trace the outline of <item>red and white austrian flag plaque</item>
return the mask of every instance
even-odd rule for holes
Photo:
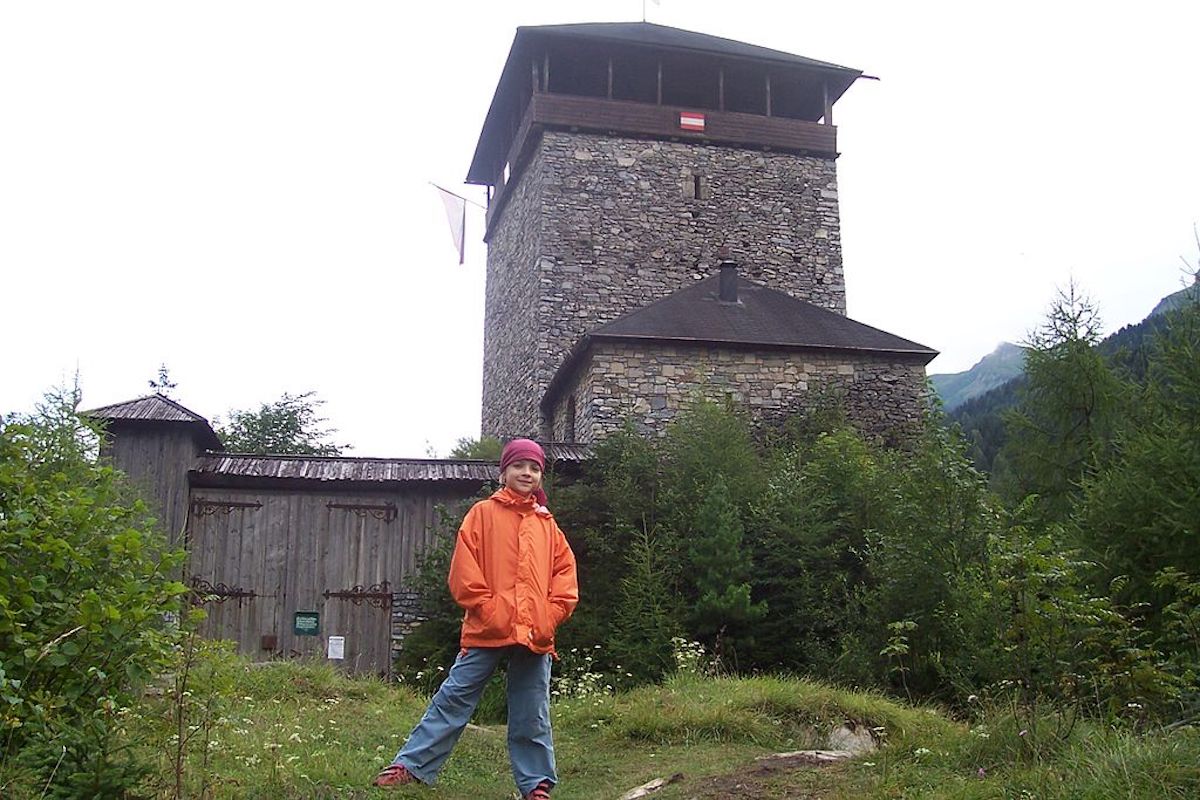
[[[705,116],[703,113],[691,112],[680,112],[679,119],[679,127],[683,130],[702,132],[705,130]]]

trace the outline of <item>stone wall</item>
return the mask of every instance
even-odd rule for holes
[[[391,656],[393,664],[400,655],[403,649],[405,639],[423,622],[429,618],[421,604],[419,593],[413,589],[393,593],[392,610]]]
[[[544,160],[536,155],[519,176],[508,185],[509,197],[502,219],[489,240],[485,302],[482,400],[482,434],[503,437],[536,435],[537,430],[537,407],[550,374],[536,367],[534,359],[537,349],[541,288],[535,279],[542,250],[542,200]]]
[[[717,263],[717,247],[727,245],[745,277],[842,314],[845,307],[835,161],[827,158],[680,142],[645,141],[613,136],[550,131],[543,134],[530,159],[508,188],[511,194],[489,242],[483,417],[484,434],[533,433],[539,420],[531,412],[569,349],[589,330],[711,274]]]
[[[698,395],[715,400],[730,397],[756,420],[770,423],[831,401],[841,402],[852,422],[867,434],[891,443],[904,439],[919,423],[926,401],[926,373],[921,362],[886,354],[864,354],[791,350],[755,351],[729,348],[677,346],[602,341],[592,345],[590,358],[582,363],[549,415],[558,437],[563,435],[567,397],[575,396],[577,437],[580,442],[593,442],[621,426],[628,417],[644,432],[661,433],[672,418]]]

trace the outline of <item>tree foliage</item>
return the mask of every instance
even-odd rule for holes
[[[171,379],[169,370],[165,362],[160,364],[155,378],[148,381],[149,388],[156,393],[167,397],[171,397],[178,384]]]
[[[230,410],[228,422],[216,424],[216,432],[227,451],[265,454],[335,456],[340,455],[347,448],[330,440],[337,429],[323,427],[327,420],[319,414],[325,401],[317,398],[313,390],[296,395],[285,393],[275,402],[261,404],[257,410]]]
[[[1083,481],[1080,501],[1073,522],[1074,535],[1098,565],[1098,581],[1125,580],[1118,597],[1125,603],[1145,603],[1153,626],[1157,627],[1163,607],[1173,600],[1175,582],[1156,585],[1158,575],[1168,569],[1200,578],[1200,449],[1200,306],[1193,305],[1168,314],[1169,323],[1152,342],[1146,384],[1129,388],[1135,399],[1127,412],[1114,421],[1113,453],[1103,467]]]
[[[75,416],[77,391],[52,393],[35,414],[0,420],[0,658],[0,771],[23,765],[40,775],[39,782],[52,787],[51,796],[121,796],[116,790],[137,779],[139,770],[114,735],[119,726],[118,710],[133,703],[138,687],[170,660],[173,634],[162,618],[186,589],[173,576],[183,554],[167,550],[166,541],[141,502],[132,498],[116,471],[95,461],[95,433]]]
[[[1067,728],[1074,714],[1089,713],[1137,724],[1200,699],[1200,580],[1196,525],[1200,510],[1200,311],[1174,312],[1149,335],[1142,372],[1116,368],[1097,346],[1098,315],[1073,287],[1061,295],[1036,335],[1003,457],[1010,480],[998,496],[972,461],[972,443],[933,411],[918,435],[894,449],[867,440],[832,409],[774,430],[757,430],[727,405],[698,400],[658,438],[645,438],[630,425],[599,443],[582,476],[555,491],[550,502],[579,559],[583,603],[559,639],[560,648],[586,648],[594,668],[638,682],[661,679],[670,669],[673,636],[720,647],[725,669],[801,672],[966,707],[972,695],[1004,700],[1029,717],[1049,703]]]
[[[1012,479],[1005,492],[1011,503],[1031,494],[1038,495],[1037,507],[1051,520],[1064,521],[1077,494],[1081,480],[1107,452],[1123,386],[1097,347],[1100,337],[1100,317],[1095,307],[1073,283],[1055,299],[1042,326],[1030,335],[1026,360],[1026,380],[1017,408],[1007,419],[1009,438],[1004,453]]]
[[[477,439],[466,437],[460,438],[448,454],[448,458],[455,459],[471,459],[493,461],[500,461],[503,449],[503,443],[497,438],[493,436],[484,436]]]

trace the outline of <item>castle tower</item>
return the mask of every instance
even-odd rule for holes
[[[489,187],[482,432],[486,435],[535,435],[549,429],[538,405],[573,346],[588,332],[708,276],[717,264],[717,247],[728,247],[740,261],[745,278],[844,316],[846,306],[839,231],[833,105],[861,73],[856,70],[722,38],[646,23],[600,23],[519,28],[488,112],[467,180]]]

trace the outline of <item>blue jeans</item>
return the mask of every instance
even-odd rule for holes
[[[550,656],[536,654],[521,645],[497,648],[471,648],[460,654],[425,713],[393,761],[404,766],[422,783],[433,783],[476,708],[486,685],[502,657],[508,656],[507,689],[508,725],[508,748],[513,776],[520,793],[526,795],[544,780],[556,785],[557,778],[549,712]]]

